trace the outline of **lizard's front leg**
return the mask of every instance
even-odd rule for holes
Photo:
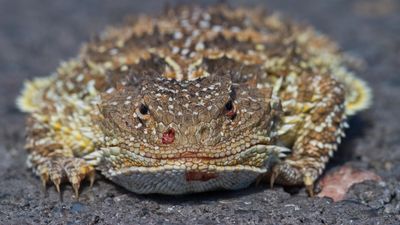
[[[67,180],[72,184],[76,197],[78,197],[78,193],[81,181],[87,177],[88,177],[92,186],[95,176],[95,170],[93,166],[87,163],[84,159],[77,157],[72,150],[67,144],[62,142],[58,137],[59,136],[58,127],[53,126],[48,123],[39,121],[33,117],[29,117],[27,124],[27,144],[25,146],[29,153],[28,158],[28,164],[41,179],[44,187],[45,187],[48,181],[52,181],[56,187],[57,191],[60,192],[60,183]]]
[[[272,168],[271,181],[271,187],[275,183],[286,185],[305,185],[310,195],[313,196],[313,185],[315,181],[322,172],[327,162],[332,155],[344,134],[342,129],[346,126],[345,101],[345,93],[342,84],[328,75],[322,76],[302,76],[298,77],[294,84],[297,88],[294,92],[291,87],[292,93],[283,93],[282,97],[287,100],[291,98],[295,98],[294,104],[285,109],[288,117],[296,118],[294,129],[285,134],[287,138],[291,139],[290,144],[293,152],[289,156]]]

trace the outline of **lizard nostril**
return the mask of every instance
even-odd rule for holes
[[[166,132],[163,133],[162,138],[162,143],[165,144],[170,144],[174,142],[175,134],[175,130],[173,128],[169,128]]]

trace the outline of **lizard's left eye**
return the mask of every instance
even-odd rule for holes
[[[148,106],[142,103],[137,110],[136,113],[138,115],[139,119],[143,120],[147,120],[150,116],[149,114],[149,110]]]
[[[225,107],[225,112],[226,116],[227,116],[232,119],[234,119],[235,115],[236,117],[236,112],[235,107],[232,100],[230,100],[225,104],[224,109]]]

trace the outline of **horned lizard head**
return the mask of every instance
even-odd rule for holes
[[[168,182],[175,187],[164,188],[166,193],[186,192],[198,191],[214,188],[222,184],[231,185],[222,179],[233,179],[226,174],[236,172],[238,176],[251,176],[237,172],[246,170],[254,172],[254,176],[266,170],[264,166],[270,153],[267,146],[271,141],[270,134],[276,122],[276,116],[279,111],[279,105],[271,100],[272,90],[269,88],[257,89],[248,82],[235,82],[231,74],[214,74],[199,79],[179,81],[160,77],[125,83],[124,87],[102,96],[102,102],[100,106],[103,117],[101,122],[106,138],[106,145],[102,148],[107,172],[111,179],[118,180],[130,189],[134,186],[136,192],[144,192],[148,190],[140,185],[140,179],[149,179],[156,186],[163,186],[161,180],[154,179],[157,174],[166,173],[181,182]],[[143,172],[147,172],[152,178],[144,178]],[[232,184],[232,189],[242,184]],[[185,183],[178,189],[179,183]],[[166,179],[165,175],[160,179]]]

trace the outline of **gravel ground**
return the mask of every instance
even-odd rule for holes
[[[334,202],[327,198],[308,198],[303,189],[285,189],[278,187],[271,190],[266,184],[234,192],[216,192],[182,196],[138,195],[126,191],[99,177],[93,188],[83,187],[79,201],[74,200],[71,186],[63,187],[61,199],[53,187],[44,192],[40,189],[40,181],[25,166],[26,153],[23,149],[24,115],[16,109],[14,102],[24,79],[48,74],[55,70],[60,60],[75,56],[81,43],[103,29],[106,25],[121,22],[125,16],[141,12],[156,13],[163,9],[164,1],[96,0],[81,1],[77,0],[0,0],[0,224],[188,224],[342,224],[400,224],[400,128],[399,124],[400,106],[400,1],[390,0],[337,0],[323,1],[313,0],[255,1],[232,1],[232,5],[265,5],[286,15],[311,24],[338,41],[346,51],[364,60],[364,65],[359,73],[371,84],[374,94],[374,104],[370,109],[351,119],[347,138],[329,165],[330,171],[344,164],[372,171],[382,176],[383,182],[368,181],[353,186],[344,201]],[[200,1],[202,5],[213,1]]]

